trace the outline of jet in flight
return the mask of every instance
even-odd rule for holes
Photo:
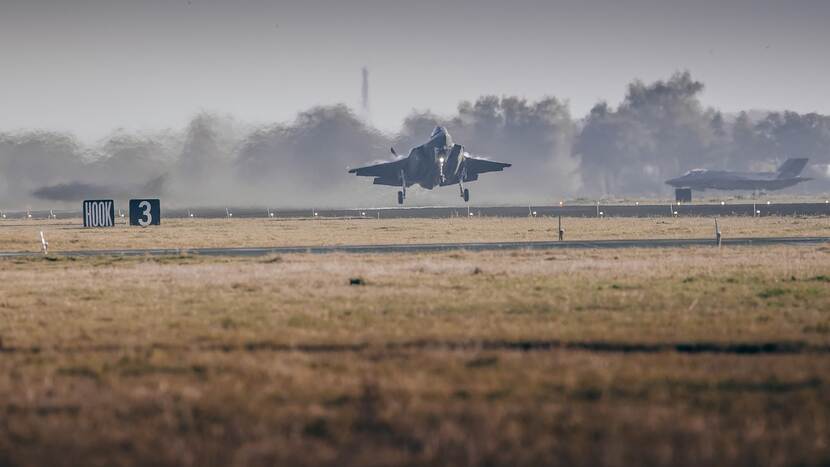
[[[811,179],[799,176],[808,162],[808,158],[798,158],[794,159],[788,159],[780,166],[776,172],[740,172],[716,170],[698,169],[691,170],[682,176],[668,180],[665,183],[673,187],[702,191],[706,189],[725,190],[743,190],[762,191],[783,189]]]
[[[473,157],[465,151],[462,145],[454,144],[449,133],[445,128],[438,126],[431,133],[429,141],[410,150],[409,155],[392,161],[349,170],[349,172],[361,176],[375,177],[373,183],[377,185],[396,186],[402,188],[398,192],[398,204],[403,204],[406,197],[406,188],[415,184],[427,189],[431,189],[438,186],[458,185],[461,197],[468,203],[470,197],[469,190],[464,187],[464,183],[477,180],[481,173],[500,171],[512,165]],[[397,157],[396,151],[392,147],[391,152]]]

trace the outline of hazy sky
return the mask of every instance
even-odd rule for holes
[[[802,112],[830,113],[828,46],[830,42],[830,0],[728,0],[490,1],[417,0],[337,1],[307,0],[294,2],[178,0],[167,1],[69,0],[0,0],[0,131],[39,128],[72,131],[85,140],[95,140],[120,127],[132,130],[182,128],[195,113],[204,110],[232,115],[243,122],[258,123],[291,120],[297,111],[316,105],[342,102],[354,107],[360,105],[360,67],[369,66],[372,122],[380,128],[394,131],[413,108],[451,114],[459,101],[485,94],[518,95],[533,99],[550,94],[570,101],[572,113],[579,118],[600,98],[617,105],[631,79],[656,80],[685,68],[707,85],[704,103],[729,111],[744,109],[789,109]]]

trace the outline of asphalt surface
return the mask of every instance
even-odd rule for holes
[[[169,256],[184,255],[252,257],[276,254],[308,253],[313,254],[340,253],[413,253],[440,252],[460,250],[471,251],[518,250],[593,249],[638,248],[669,248],[699,246],[716,246],[715,238],[697,239],[646,239],[624,240],[563,241],[470,243],[393,244],[385,245],[298,246],[290,247],[211,248],[173,249],[141,249],[87,250],[50,252],[48,256],[79,257],[110,256]],[[813,245],[817,244],[830,243],[830,237],[747,237],[722,239],[723,246]],[[43,257],[42,253],[28,252],[0,252],[0,257]]]
[[[518,206],[444,206],[335,209],[269,209],[262,207],[231,207],[227,210],[236,218],[311,218],[316,217],[339,218],[345,217],[396,218],[442,218],[471,215],[497,217],[526,217],[534,212],[539,216],[590,217],[659,217],[682,216],[752,216],[753,212],[760,216],[830,215],[830,203],[823,202],[807,203],[769,203],[763,201],[756,203],[751,202],[716,204],[643,204],[639,205],[601,204]],[[227,216],[225,207],[185,209],[168,209],[162,200],[162,218],[186,218],[191,216],[199,218],[223,218]],[[33,219],[47,219],[51,211],[34,211],[28,212],[4,212],[8,219],[25,219],[30,213]],[[82,212],[78,210],[54,210],[56,218],[80,218]],[[116,205],[116,216],[120,211],[127,215],[126,205]]]
[[[390,219],[401,218],[436,218],[459,217],[470,215],[496,217],[526,217],[535,212],[537,216],[592,217],[604,216],[611,217],[670,217],[675,215],[682,216],[752,216],[754,211],[757,215],[830,215],[830,203],[806,203],[768,204],[764,203],[726,204],[673,204],[623,205],[619,204],[597,205],[501,206],[445,206],[336,209],[287,209],[270,211],[275,218],[350,217],[361,217]],[[186,218],[192,213],[194,217],[205,218],[226,218],[225,208],[206,208],[190,210],[174,209],[165,210],[162,205],[163,216],[173,218]],[[247,218],[268,217],[269,211],[264,208],[228,208],[235,218]]]
[[[323,217],[365,217],[390,219],[391,218],[436,218],[461,217],[469,215],[495,217],[527,217],[533,213],[537,216],[590,217],[659,217],[686,216],[702,217],[709,216],[750,216],[754,213],[761,216],[830,215],[830,203],[798,203],[776,204],[763,203],[727,204],[672,204],[624,205],[620,204],[598,205],[497,206],[481,207],[472,206],[442,207],[396,207],[372,209],[326,210],[284,210],[275,212],[275,217],[297,218],[318,216]],[[265,210],[240,209],[233,212],[234,217],[265,217]],[[198,212],[194,215],[209,217],[216,214],[225,217],[224,208],[220,214],[213,211]],[[170,216],[175,217],[179,212],[172,210]]]

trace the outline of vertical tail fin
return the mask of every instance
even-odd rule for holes
[[[796,158],[792,159],[788,159],[779,167],[777,179],[787,179],[797,177],[802,171],[808,162],[808,158]]]

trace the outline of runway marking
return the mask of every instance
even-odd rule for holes
[[[469,251],[526,250],[582,249],[653,248],[672,248],[698,246],[717,246],[715,238],[695,238],[691,239],[645,239],[623,240],[557,241],[513,242],[457,243],[362,245],[309,246],[259,247],[126,249],[61,251],[50,252],[49,256],[78,257],[113,256],[167,256],[190,255],[215,256],[262,256],[272,254],[292,254],[299,253],[318,254],[341,253],[420,253],[464,250]],[[805,245],[830,243],[830,237],[745,237],[725,239],[721,242],[724,247],[733,246]],[[30,257],[43,256],[41,252],[0,252],[0,258]]]

